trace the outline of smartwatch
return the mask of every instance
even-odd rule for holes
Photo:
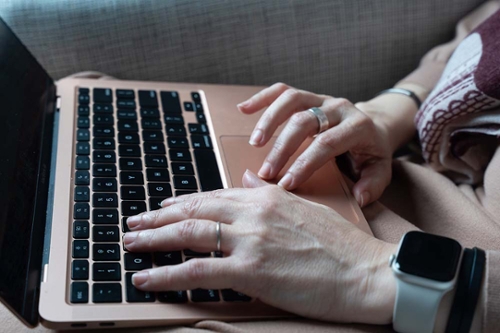
[[[448,292],[454,288],[457,278],[457,274],[462,252],[462,246],[453,239],[416,231],[411,231],[404,235],[400,242],[397,255],[390,255],[390,265],[397,280],[397,290],[393,316],[393,327],[397,332],[408,333],[429,333],[433,332],[436,316],[442,297]]]

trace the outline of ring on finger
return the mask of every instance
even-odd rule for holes
[[[221,246],[221,223],[222,222],[218,221],[216,223],[216,249],[215,256],[218,257],[222,257]]]
[[[315,115],[315,116],[318,122],[318,130],[317,134],[319,134],[325,131],[329,128],[329,121],[327,117],[323,111],[319,108],[318,107],[314,107],[307,110],[311,112]]]

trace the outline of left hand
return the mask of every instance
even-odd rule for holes
[[[275,185],[269,185],[248,171],[243,178],[244,186],[260,188],[228,189],[167,199],[160,210],[148,212],[129,218],[127,223],[132,231],[124,236],[125,247],[130,251],[147,252],[189,249],[205,252],[216,251],[216,221],[221,221],[221,248],[224,258],[207,258],[193,259],[178,265],[155,268],[136,273],[133,278],[134,285],[139,289],[153,291],[231,288],[271,305],[296,314],[321,320],[386,324],[391,322],[395,293],[395,282],[387,262],[389,255],[395,252],[395,245],[382,242],[365,233],[328,207],[302,199]]]

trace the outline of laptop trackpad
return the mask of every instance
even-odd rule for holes
[[[297,189],[292,192],[306,199],[322,204],[326,205],[334,209],[348,220],[356,224],[361,220],[353,206],[353,200],[341,178],[342,177],[335,164],[332,162],[326,164],[318,170],[304,183]],[[248,142],[250,136],[221,136],[220,140],[222,144],[222,153],[225,160],[230,178],[228,181],[230,187],[242,187],[242,177],[247,168],[257,174],[264,160],[274,144],[276,138],[272,138],[264,147],[258,148],[251,146]],[[289,160],[276,179],[269,182],[273,183],[277,183],[282,177],[294,161],[307,147],[312,140],[307,140]]]

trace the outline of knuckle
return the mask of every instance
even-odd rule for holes
[[[279,89],[277,90],[281,90],[283,91],[289,88],[290,87],[286,84],[282,82],[278,82],[272,85],[272,87]]]
[[[294,102],[298,100],[300,96],[300,95],[299,91],[293,88],[289,88],[284,91],[283,95],[286,99],[291,101]]]
[[[192,281],[200,281],[203,279],[205,272],[205,266],[202,260],[198,259],[192,259],[187,267],[187,271],[186,274],[188,279]]]
[[[309,123],[310,122],[312,118],[308,113],[304,112],[298,112],[294,114],[293,114],[290,119],[290,124],[298,128],[303,128],[305,124]]]
[[[183,214],[187,217],[193,217],[196,213],[201,205],[201,200],[198,198],[194,198],[185,202],[184,202],[181,208]]]
[[[197,226],[196,222],[193,220],[187,220],[179,224],[178,235],[179,239],[185,241],[192,239],[195,234]]]
[[[327,134],[329,133],[323,133],[319,135],[318,135],[314,141],[318,145],[321,150],[333,150],[334,146],[333,145],[332,138],[328,135]]]
[[[310,165],[310,161],[309,161],[302,157],[300,157],[294,162],[293,167],[293,174],[297,177],[301,175],[303,175],[307,173],[309,169]]]

